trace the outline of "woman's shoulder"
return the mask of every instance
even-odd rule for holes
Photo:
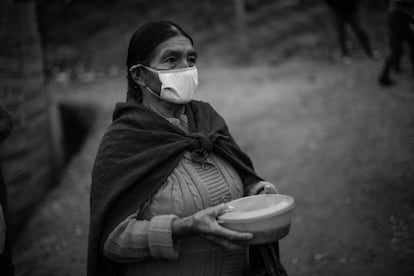
[[[225,121],[223,117],[207,102],[193,100],[190,104],[190,108],[191,112],[189,112],[190,118],[191,116],[197,126],[198,131],[205,131],[209,132],[214,131],[223,131],[227,132],[227,126]]]
[[[138,115],[144,111],[144,107],[140,104],[134,102],[128,101],[126,102],[120,102],[116,103],[113,113],[112,117],[113,121],[114,121],[125,115],[131,115],[133,114]]]
[[[195,107],[212,109],[213,108],[210,103],[204,101],[198,100],[193,100],[190,102],[190,106],[194,106]]]
[[[220,115],[218,113],[213,107],[210,103],[199,100],[192,100],[189,104],[192,110],[202,114],[214,114],[214,116]]]

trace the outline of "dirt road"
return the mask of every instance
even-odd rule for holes
[[[382,276],[394,275],[405,276],[414,275],[414,226],[414,83],[407,74],[400,76],[399,86],[389,89],[379,88],[376,83],[379,63],[372,61],[358,61],[351,67],[299,60],[293,60],[279,67],[222,68],[218,69],[200,68],[200,85],[197,97],[210,102],[227,121],[233,135],[242,147],[253,159],[256,169],[263,177],[277,184],[281,193],[292,195],[297,202],[290,235],[281,241],[282,260],[290,275],[371,275]],[[98,119],[83,148],[70,162],[61,181],[51,193],[31,220],[15,246],[16,263],[19,275],[85,275],[85,269],[88,223],[88,197],[91,169],[99,141],[110,120],[111,111],[115,102],[124,97],[124,78],[71,89],[63,89],[58,95],[64,101],[90,103],[97,107]]]

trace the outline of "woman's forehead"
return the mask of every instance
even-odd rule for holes
[[[155,57],[161,57],[164,53],[172,51],[175,52],[193,52],[194,50],[193,46],[191,42],[187,37],[183,36],[174,36],[163,42],[158,45],[154,51]]]

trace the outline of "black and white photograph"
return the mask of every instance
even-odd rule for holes
[[[0,276],[414,276],[414,0],[27,0],[0,0]]]

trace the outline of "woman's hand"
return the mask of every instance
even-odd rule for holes
[[[248,189],[247,194],[248,195],[267,194],[277,194],[278,192],[278,191],[274,184],[271,183],[266,181],[260,181],[254,184]]]
[[[224,204],[220,204],[220,205],[202,210],[189,217],[174,220],[172,227],[173,234],[175,237],[193,234],[197,234],[222,246],[228,249],[237,249],[242,248],[242,244],[249,240],[254,236],[250,233],[243,233],[234,231],[221,226],[217,220],[217,217],[226,212],[231,211],[228,205]]]

